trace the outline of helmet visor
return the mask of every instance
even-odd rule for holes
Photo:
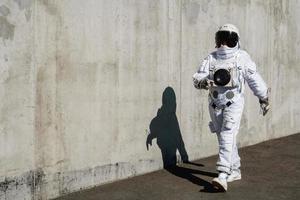
[[[218,31],[217,33],[216,31],[215,39],[216,45],[218,48],[222,45],[226,45],[231,48],[235,47],[237,44],[239,39],[237,33],[233,32],[225,31]]]

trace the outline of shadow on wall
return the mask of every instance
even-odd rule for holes
[[[177,161],[176,156],[176,151],[178,150],[180,155],[183,162],[188,162],[188,157],[182,137],[178,121],[176,114],[176,96],[174,91],[172,87],[167,87],[164,91],[162,97],[162,106],[158,110],[156,117],[151,120],[150,127],[150,133],[147,138],[146,144],[147,146],[147,150],[149,149],[149,145],[152,145],[152,141],[155,137],[157,140],[157,144],[161,150],[164,168],[169,168],[167,167],[175,166]]]
[[[147,150],[149,150],[149,145],[152,145],[152,141],[155,137],[157,140],[157,144],[161,151],[163,161],[163,165],[166,170],[172,174],[176,176],[187,180],[197,185],[205,187],[200,191],[205,192],[216,192],[213,187],[210,183],[192,174],[198,174],[212,177],[216,177],[218,175],[215,173],[202,171],[200,170],[191,169],[184,167],[176,166],[177,160],[176,151],[178,150],[179,153],[183,162],[193,165],[203,167],[204,165],[196,163],[189,162],[188,156],[181,133],[178,121],[176,114],[176,96],[174,91],[172,87],[167,87],[164,91],[162,97],[162,106],[158,110],[157,115],[151,120],[150,127],[150,132],[147,137],[146,142]]]

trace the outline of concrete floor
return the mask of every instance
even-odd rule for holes
[[[227,193],[220,193],[213,190],[210,183],[212,177],[216,176],[215,166],[216,156],[203,159],[187,164],[183,164],[170,170],[162,170],[144,175],[113,183],[104,185],[89,190],[71,194],[57,199],[60,200],[122,200],[163,200],[186,199],[190,200],[209,199],[261,199],[265,200],[278,199],[300,199],[300,133],[290,136],[261,143],[256,145],[240,149],[240,154],[242,161],[242,180],[234,182],[229,184],[229,188]]]

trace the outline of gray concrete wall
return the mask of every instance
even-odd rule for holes
[[[190,161],[217,153],[216,137],[208,131],[207,92],[194,89],[192,84],[191,77],[204,57],[214,49],[214,34],[220,24],[231,22],[240,28],[242,47],[248,51],[256,62],[260,72],[272,89],[271,95],[272,109],[265,118],[259,114],[258,100],[248,91],[246,104],[239,136],[239,147],[299,132],[300,126],[297,120],[300,116],[300,93],[298,84],[300,55],[299,45],[300,41],[299,33],[300,1],[294,0],[245,1],[235,0],[105,0],[0,0],[0,7],[0,137],[0,199],[49,199],[74,191],[160,169],[163,165],[160,147],[154,142],[147,152],[146,143],[147,133],[151,120],[155,127],[172,134],[163,120],[155,124],[154,119],[162,105],[162,94],[167,87],[173,88],[176,96],[176,114],[169,118],[165,115],[178,137],[181,136]],[[169,93],[168,99],[174,104],[174,97]],[[183,142],[179,148],[183,148]]]

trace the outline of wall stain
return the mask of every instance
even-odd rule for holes
[[[2,16],[6,16],[9,15],[10,11],[10,10],[7,6],[3,5],[1,6],[0,7],[0,13]]]
[[[41,193],[40,194],[41,187],[44,183],[45,174],[41,168],[38,169],[30,171],[22,174],[22,175],[14,177],[6,177],[5,176],[4,181],[0,182],[0,197],[5,197],[5,199],[9,199],[10,195],[15,196],[14,194],[17,193],[22,192],[20,191],[26,192],[29,190],[33,199],[40,199]],[[22,195],[26,196],[26,193]]]
[[[9,40],[13,40],[14,37],[15,25],[11,24],[6,18],[7,17],[1,16],[0,17],[0,37],[4,40],[2,41]]]
[[[40,0],[41,3],[45,6],[46,12],[47,12],[51,15],[56,15],[58,12],[58,10],[56,6],[52,1],[52,3],[48,0]]]
[[[32,0],[14,0],[16,4],[17,3],[19,7],[19,9],[23,10],[27,8],[30,8],[32,3]]]
[[[207,2],[203,2],[201,5],[201,8],[202,12],[207,13],[208,12],[210,0],[207,0]]]
[[[199,17],[200,5],[196,2],[192,2],[190,3],[186,3],[183,5],[184,13],[188,20],[188,22],[189,24],[193,24],[197,23],[198,15]]]
[[[31,17],[31,9],[30,9],[32,4],[32,0],[14,0],[16,4],[18,4],[19,9],[21,10],[25,10],[25,16],[27,21],[29,21]]]
[[[29,21],[31,17],[31,10],[29,9],[28,8],[25,12],[25,16],[27,21]]]
[[[59,196],[89,188],[112,181],[116,178],[118,179],[122,179],[134,176],[137,174],[135,167],[131,164],[127,162],[119,162],[117,163],[104,165],[93,168],[87,168],[80,170],[69,171],[63,172],[58,172],[53,175],[54,182],[58,183],[58,190]]]

